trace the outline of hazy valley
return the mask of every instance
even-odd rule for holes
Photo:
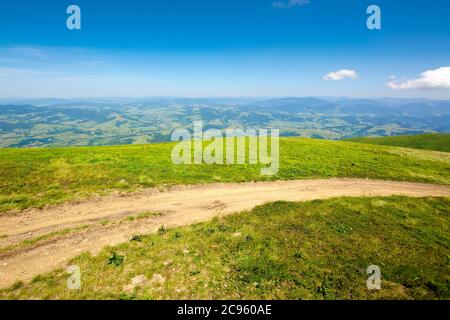
[[[450,132],[450,101],[443,101],[419,99],[349,99],[327,98],[220,98],[200,99],[178,98],[150,98],[146,99],[84,99],[70,100],[54,99],[22,101],[6,100],[0,101],[0,147],[43,147],[139,144],[170,141],[171,134],[175,128],[191,128],[194,120],[203,120],[205,130],[209,128],[279,128],[282,136],[298,136],[329,139],[343,139],[364,136],[383,136],[439,132]]]

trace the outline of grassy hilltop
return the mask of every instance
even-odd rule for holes
[[[223,182],[238,182],[261,180],[348,177],[398,180],[450,184],[450,154],[422,150],[404,149],[340,141],[331,141],[295,138],[282,138],[280,142],[280,169],[277,175],[270,177],[261,176],[259,165],[174,165],[171,160],[172,143],[127,146],[38,149],[0,149],[0,212],[9,210],[44,206],[115,190],[130,191],[142,188],[166,185]]]
[[[96,256],[83,253],[68,263],[80,266],[82,286],[80,291],[67,289],[68,274],[65,269],[58,269],[46,274],[37,276],[29,283],[18,282],[10,288],[0,289],[0,299],[264,299],[449,299],[449,258],[450,228],[449,219],[450,198],[377,197],[373,198],[342,198],[301,203],[277,202],[208,222],[171,229],[161,226],[157,234],[143,235],[137,234],[124,244],[105,248]],[[132,191],[140,188],[184,184],[262,180],[349,177],[427,182],[450,185],[450,153],[375,145],[345,141],[331,141],[283,137],[280,142],[280,169],[277,175],[268,178],[260,174],[260,165],[173,165],[171,159],[172,143],[126,146],[37,149],[0,149],[0,211],[38,207],[108,192],[112,190]],[[371,265],[380,266],[382,278],[382,290],[370,291],[366,288],[367,268]],[[138,279],[140,284],[132,286],[133,279]]]
[[[0,211],[38,207],[107,192],[111,190],[133,191],[139,188],[165,185],[222,182],[240,182],[256,180],[349,177],[427,182],[445,184],[450,184],[450,154],[363,144],[349,142],[291,138],[282,138],[280,142],[280,169],[277,175],[270,177],[265,177],[260,174],[260,165],[174,165],[171,160],[172,143],[166,143],[135,146],[92,147],[42,149],[0,149]]]
[[[378,137],[370,138],[372,137],[365,137],[349,139],[349,141],[359,142],[371,144],[393,146],[413,148],[440,151],[446,152],[450,152],[450,134],[423,134],[421,135],[408,135],[400,136]]]

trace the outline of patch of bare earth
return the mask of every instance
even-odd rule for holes
[[[302,201],[347,196],[383,196],[400,195],[416,197],[433,196],[441,196],[450,197],[450,187],[430,184],[352,179],[329,179],[325,180],[304,180],[187,186],[181,186],[162,192],[152,189],[124,196],[114,195],[78,203],[70,203],[42,210],[32,209],[19,213],[12,212],[0,215],[0,247],[18,246],[15,250],[0,250],[0,287],[6,287],[19,280],[27,281],[35,276],[63,266],[72,258],[85,251],[95,254],[105,246],[118,244],[130,240],[133,234],[156,232],[160,226],[173,227],[191,224],[211,219],[216,216],[221,216],[251,209],[258,205],[279,200],[290,201]],[[55,236],[36,241],[31,245],[23,245],[24,241],[38,238],[55,232]],[[160,214],[146,214],[138,219],[138,214],[152,212]],[[68,229],[73,231],[59,235],[56,233]]]

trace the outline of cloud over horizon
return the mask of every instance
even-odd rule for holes
[[[302,6],[310,3],[310,0],[280,0],[273,3],[272,6],[276,8],[291,8],[295,6]]]
[[[327,74],[322,78],[325,80],[330,81],[337,81],[345,79],[351,79],[355,80],[359,79],[359,77],[358,73],[354,70],[343,69],[335,72],[331,72]]]
[[[393,90],[415,90],[438,89],[450,89],[450,67],[442,67],[437,69],[432,70],[428,70],[422,73],[419,78],[413,79],[398,80],[395,76],[390,77],[390,81],[387,82],[387,87]]]

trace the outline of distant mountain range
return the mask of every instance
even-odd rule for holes
[[[130,98],[74,99],[0,100],[0,147],[39,147],[134,144],[169,141],[171,133],[174,129],[183,127],[191,128],[194,120],[204,120],[204,128],[278,128],[284,136],[300,136],[329,139],[339,139],[363,136],[382,136],[439,132],[450,132],[450,101],[442,101],[422,99],[366,99],[298,97],[276,98],[183,98],[158,97],[136,99]]]

